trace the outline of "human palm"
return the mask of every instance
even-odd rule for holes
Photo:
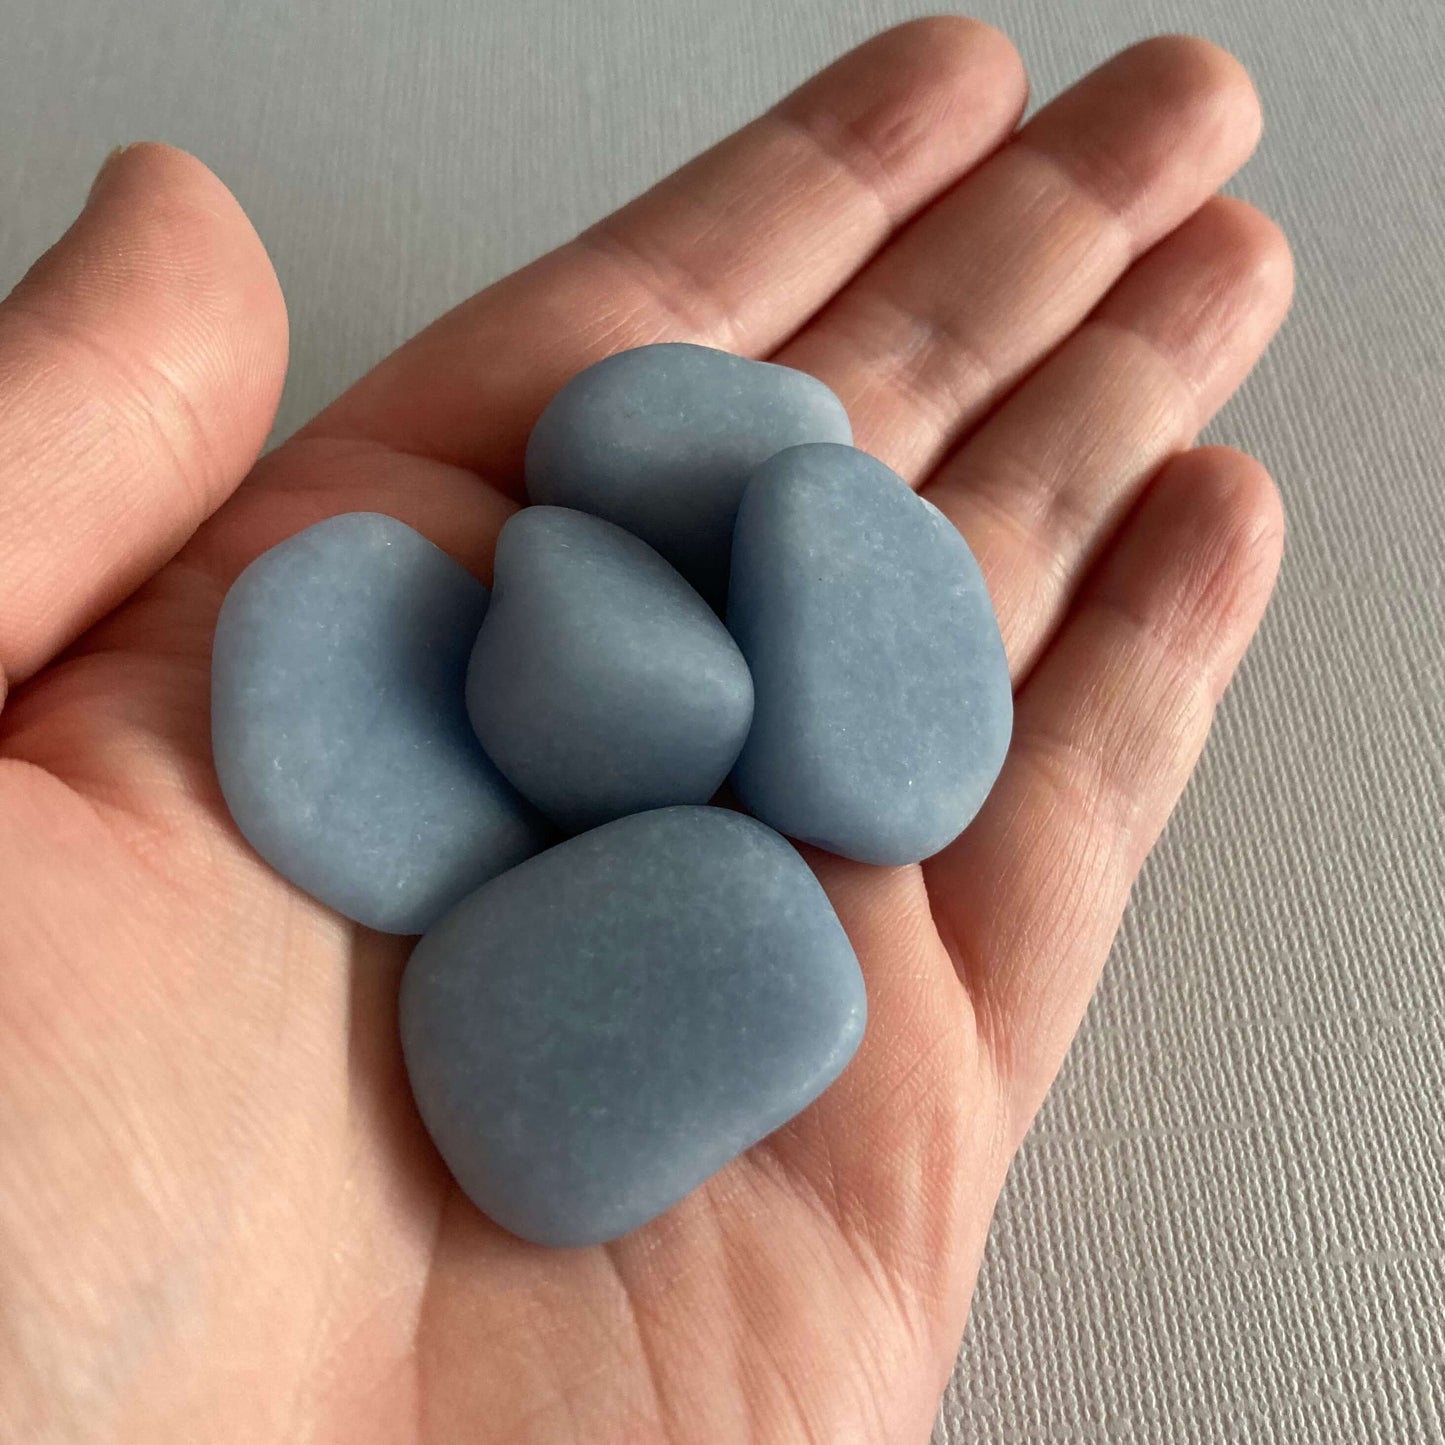
[[[1176,799],[1273,583],[1282,529],[1275,489],[1256,462],[1191,441],[1255,360],[1289,304],[1289,253],[1271,222],[1213,194],[1255,143],[1259,112],[1239,66],[1204,42],[1162,38],[1120,55],[1014,133],[1025,98],[1018,58],[995,31],[954,18],[916,22],[880,36],[613,218],[441,318],[241,479],[269,428],[284,366],[285,313],[262,247],[219,181],[178,151],[136,146],[107,167],[82,218],[0,309],[0,658],[12,687],[0,735],[0,1437],[18,1441],[922,1441],[957,1348],[991,1212],[1008,1164],[1075,1031],[1139,866]],[[800,366],[828,381],[850,410],[858,442],[916,484],[962,528],[989,578],[1016,679],[1016,736],[998,788],[964,838],[926,865],[885,871],[810,853],[862,960],[871,1014],[861,1052],[825,1097],[643,1231],[603,1248],[555,1252],[517,1241],[482,1217],[450,1183],[411,1106],[395,1036],[395,991],[408,943],[356,928],[292,889],[250,852],[226,816],[208,755],[209,638],[226,585],[262,549],[327,514],[367,508],[399,516],[487,577],[495,532],[520,499],[520,460],[530,422],[562,380],[604,353],[663,338],[699,341]]]

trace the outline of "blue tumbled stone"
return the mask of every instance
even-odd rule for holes
[[[713,611],[681,576],[646,544],[612,524],[579,511],[537,505],[514,514],[502,529],[496,549],[492,600],[472,654],[467,680],[467,709],[487,754],[519,792],[562,828],[574,833],[631,813],[669,805],[707,802],[728,775],[746,736],[752,710],[752,683],[741,652]]]
[[[555,396],[539,417],[526,450],[526,485],[531,502],[579,509],[605,518],[643,539],[679,570],[716,607],[724,603],[733,520],[748,472],[773,453],[801,442],[851,442],[851,428],[842,404],[825,384],[797,370],[687,343],[660,343],[615,354],[577,374]]]
[[[881,462],[851,447],[819,444],[787,449],[761,465],[750,478],[736,521],[727,621],[751,668],[755,690],[754,724],[731,778],[739,800],[755,815],[785,834],[861,862],[896,865],[928,858],[956,837],[977,813],[1001,769],[1012,727],[1012,690],[1003,642],[980,568],[958,530]]]
[[[589,1245],[615,1238],[651,1220],[742,1151],[800,1112],[840,1073],[861,1040],[866,1008],[862,977],[851,946],[819,884],[791,845],[757,821],[720,808],[675,807],[629,816],[562,843],[482,886],[434,927],[417,946],[403,975],[400,1032],[414,1096],[429,1132],[463,1191],[497,1223],[528,1240],[549,1245]]]
[[[335,516],[295,535],[258,557],[237,579],[222,605],[214,641],[212,672],[212,750],[224,798],[242,834],[275,869],[308,893],[355,921],[390,933],[419,933],[476,886],[545,846],[549,830],[488,761],[467,719],[463,695],[467,660],[487,607],[488,591],[458,563],[400,521],[374,513]]]

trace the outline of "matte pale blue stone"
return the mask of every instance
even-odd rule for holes
[[[848,446],[802,445],[773,456],[752,475],[740,508],[733,545],[728,624],[753,671],[755,720],[731,779],[742,804],[780,832],[861,862],[894,865],[929,858],[956,837],[977,813],[1001,769],[1012,729],[1012,695],[1006,656],[991,601],[977,563],[958,530],[881,462]]]
[[[770,455],[791,445],[813,441],[851,442],[851,428],[842,404],[826,385],[804,372],[686,343],[661,343],[615,354],[577,374],[554,396],[535,425],[525,457],[529,500],[584,510],[616,523],[651,544],[719,609],[724,601],[733,521],[747,474]]]
[[[486,884],[440,921],[417,945],[403,977],[399,1024],[413,1091],[426,1127],[463,1191],[492,1219],[517,1235],[541,1244],[579,1246],[613,1239],[647,1223],[748,1147],[801,1111],[837,1077],[862,1039],[866,1008],[863,981],[853,950],[822,889],[792,846],[760,823],[724,809],[679,807],[629,816],[562,843]]]
[[[259,557],[239,576],[222,605],[213,644],[212,748],[223,795],[242,834],[275,869],[304,890],[356,922],[390,933],[418,933],[484,880],[539,850],[550,837],[545,822],[519,798],[484,755],[465,713],[464,684],[467,659],[487,606],[487,590],[458,563],[401,522],[375,513],[335,516],[295,535]]]
[[[467,677],[467,705],[474,726],[490,758],[521,793],[562,828],[574,833],[634,812],[670,805],[708,802],[728,774],[745,739],[752,712],[752,682],[742,654],[711,608],[655,551],[622,529],[580,511],[542,506],[521,509],[503,527],[496,548],[492,602],[475,644]]]

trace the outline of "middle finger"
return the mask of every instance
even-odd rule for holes
[[[1135,259],[1195,211],[1249,157],[1262,123],[1250,77],[1233,57],[1204,40],[1170,35],[1143,42],[1113,58],[1040,111],[1014,138],[905,229],[814,321],[773,358],[817,375],[838,393],[853,420],[858,443],[917,485],[968,428],[1083,319]]]

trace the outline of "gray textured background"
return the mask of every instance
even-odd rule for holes
[[[1296,245],[1300,277],[1295,317],[1252,383],[1211,434],[1260,453],[1281,480],[1292,527],[1280,594],[1221,718],[1200,774],[1141,884],[1100,995],[1001,1202],[971,1325],[935,1440],[953,1445],[1068,1441],[1445,1442],[1445,933],[1441,922],[1445,708],[1445,507],[1440,497],[1445,425],[1445,4],[1436,0],[981,0],[976,10],[1014,35],[1042,99],[1124,42],[1161,29],[1191,29],[1231,46],[1253,69],[1266,105],[1269,133],[1237,189],[1278,216]],[[295,352],[280,430],[288,430],[434,313],[564,237],[761,107],[838,50],[921,7],[884,0],[162,0],[0,0],[0,289],[69,221],[106,149],[133,138],[164,138],[202,155],[238,193],[272,251],[291,306]]]

